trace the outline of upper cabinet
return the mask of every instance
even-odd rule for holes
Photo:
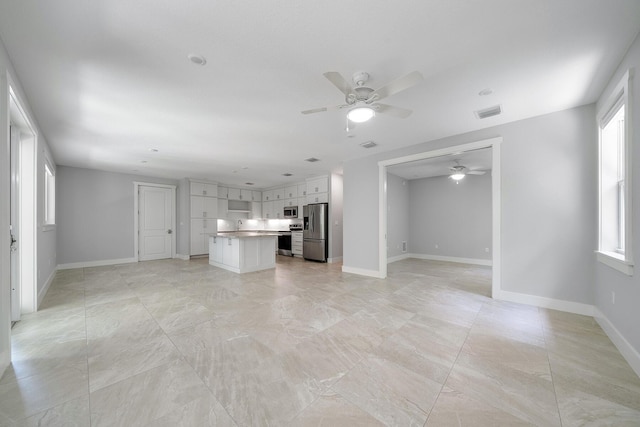
[[[322,177],[307,179],[307,195],[315,194],[320,193],[328,193],[329,189],[328,183],[328,179],[327,175]]]
[[[273,200],[284,200],[285,198],[285,189],[283,188],[277,188],[273,190]]]
[[[218,197],[218,188],[217,184],[201,182],[191,181],[190,184],[190,194],[193,195],[199,196]]]
[[[226,199],[228,198],[228,194],[229,188],[227,187],[222,186],[218,186],[217,197],[220,199]]]
[[[285,187],[284,191],[285,195],[285,199],[293,199],[298,197],[298,185],[291,185],[293,186],[289,186]]]

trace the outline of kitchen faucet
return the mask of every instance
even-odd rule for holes
[[[240,229],[240,225],[242,225],[242,220],[240,219],[238,219],[237,226],[237,231]]]

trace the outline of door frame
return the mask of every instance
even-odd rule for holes
[[[20,139],[17,144],[18,150],[18,193],[16,198],[18,213],[18,266],[19,270],[18,277],[20,298],[20,310],[22,314],[31,313],[37,311],[38,299],[37,250],[38,218],[40,213],[37,188],[39,172],[37,154],[37,139],[38,135],[27,114],[20,99],[13,90],[11,79],[9,77],[9,120],[11,126],[16,126],[20,134]]]
[[[387,172],[387,166],[391,166],[436,157],[485,148],[492,148],[492,298],[499,298],[501,287],[501,181],[500,153],[503,137],[497,137],[464,144],[451,146],[401,157],[385,160],[378,162],[379,170],[379,257],[379,278],[387,278]]]
[[[176,237],[177,233],[176,226],[176,185],[162,184],[143,182],[134,181],[134,251],[134,256],[135,262],[139,262],[139,204],[140,196],[139,191],[142,186],[171,189],[171,203],[172,221],[171,248],[171,258],[176,258]]]

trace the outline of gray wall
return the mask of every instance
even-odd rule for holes
[[[501,208],[502,256],[502,290],[593,305],[594,249],[596,245],[596,210],[597,204],[596,175],[597,140],[595,128],[595,107],[589,105],[413,146],[407,148],[347,162],[344,166],[345,187],[344,214],[345,229],[344,240],[344,267],[356,271],[378,272],[378,161],[499,136],[503,137],[501,160],[502,204]]]
[[[632,129],[632,193],[633,206],[632,213],[633,238],[632,242],[635,255],[635,275],[630,277],[596,261],[595,302],[596,306],[637,352],[640,352],[640,312],[638,308],[640,301],[640,268],[637,262],[640,256],[640,183],[640,111],[640,35],[634,42],[603,94],[604,98],[608,97],[625,72],[630,68],[635,68],[635,76],[632,83],[630,93],[630,101],[633,106],[631,123]],[[615,305],[612,301],[612,292],[615,292]],[[598,224],[594,222],[594,229]]]
[[[491,251],[492,233],[492,218],[491,173],[483,175],[469,175],[457,183],[444,176],[413,180],[409,181],[409,227],[412,231],[409,245],[411,253],[428,255],[485,260],[491,260],[491,253],[485,251],[486,247]]]
[[[57,171],[57,207],[56,214],[58,225],[58,239],[57,243],[58,263],[63,264],[134,258],[134,181],[177,185],[176,181],[172,180],[106,172],[80,168],[58,166]]]
[[[329,219],[330,223],[329,228],[329,253],[328,257],[333,260],[338,260],[342,258],[343,254],[343,176],[338,174],[332,173],[329,178],[330,180],[330,195],[331,199],[329,203],[330,214]]]
[[[409,233],[410,225],[410,215],[409,190],[410,186],[408,181],[391,173],[387,173],[387,199],[388,203],[387,222],[387,253],[388,259],[403,255],[402,246],[402,242],[407,242],[408,248],[410,248],[410,239],[412,238]]]

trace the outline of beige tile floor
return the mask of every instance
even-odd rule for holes
[[[387,425],[410,426],[521,426],[640,425],[640,380],[592,318],[489,299],[490,268],[405,259],[389,266],[389,279],[379,280],[342,273],[339,264],[321,264],[279,257],[276,270],[237,275],[209,266],[205,260],[185,261],[173,260],[59,271],[39,313],[25,316],[13,329],[13,364],[0,380],[0,426],[256,426],[366,426]]]

